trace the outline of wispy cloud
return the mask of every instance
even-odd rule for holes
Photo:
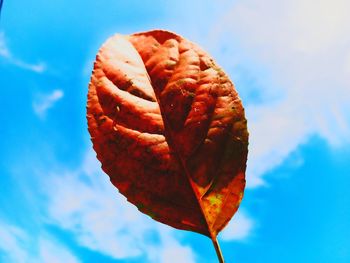
[[[50,92],[52,93],[46,94],[37,94],[35,101],[33,103],[33,107],[34,111],[39,117],[43,118],[45,117],[48,110],[53,107],[56,102],[63,98],[64,94],[63,90],[57,89]]]
[[[29,63],[22,60],[14,56],[11,52],[6,42],[5,36],[4,32],[0,32],[0,59],[1,57],[4,59],[9,63],[18,67],[38,73],[42,73],[46,70],[46,66],[44,62],[36,63]]]
[[[10,52],[5,42],[5,37],[3,32],[0,32],[0,56],[4,58],[10,58],[11,56]]]
[[[36,64],[31,64],[18,59],[13,58],[9,61],[14,65],[20,67],[20,68],[29,70],[34,72],[41,73],[45,71],[46,70],[46,66],[45,63],[41,62]]]
[[[254,221],[248,216],[243,212],[240,209],[234,216],[234,217],[228,225],[223,231],[220,235],[219,237],[224,241],[238,240],[243,241],[247,240],[251,235],[253,231],[254,227]]]
[[[28,253],[26,248],[24,246],[25,242],[28,238],[26,234],[23,230],[19,228],[5,223],[0,220],[0,234],[1,240],[0,245],[0,249],[5,255],[8,262],[25,262],[28,257]]]
[[[265,183],[262,177],[267,172],[279,165],[301,144],[307,142],[310,137],[316,135],[325,139],[333,146],[339,146],[350,142],[350,37],[350,18],[345,11],[350,9],[350,2],[344,0],[328,1],[300,0],[285,2],[274,0],[268,0],[263,2],[256,0],[250,0],[242,2],[237,2],[222,15],[212,29],[212,39],[215,39],[215,44],[226,48],[226,58],[235,58],[238,65],[249,69],[261,85],[259,91],[262,96],[262,101],[247,108],[250,132],[250,150],[247,175],[247,182],[249,187],[255,187]],[[269,79],[263,78],[267,74],[261,75],[261,69],[268,73]],[[232,49],[232,43],[240,43],[235,45],[235,50]],[[251,87],[239,87],[244,90]]]
[[[159,224],[157,227],[158,229],[158,233],[160,237],[160,244],[157,246],[152,246],[154,247],[149,246],[150,252],[148,255],[150,262],[169,263],[187,262],[191,263],[195,263],[195,256],[193,251],[191,247],[182,245],[179,242],[175,237],[173,233],[173,230],[163,225]]]
[[[0,245],[0,251],[7,263],[57,263],[65,262],[70,263],[79,263],[80,261],[65,247],[47,234],[40,236],[32,236],[20,227],[8,224],[0,220],[0,236],[1,240]]]
[[[109,181],[107,176],[103,174],[93,152],[89,151],[84,162],[77,171],[68,171],[64,174],[53,176],[44,188],[46,189],[49,202],[48,211],[48,218],[52,224],[56,224],[62,228],[73,233],[77,241],[83,246],[117,259],[141,257],[147,258],[149,262],[169,263],[174,256],[178,254],[176,262],[180,262],[178,256],[182,257],[181,262],[194,263],[195,254],[190,247],[182,245],[173,234],[173,230],[154,221],[141,213],[122,196]]]
[[[45,262],[56,263],[63,263],[61,262],[70,263],[79,263],[80,261],[79,259],[64,247],[55,241],[51,239],[40,238],[39,243],[39,256],[40,262],[47,263]]]

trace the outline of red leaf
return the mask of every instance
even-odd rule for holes
[[[87,110],[88,125],[94,148],[105,172],[109,175],[112,182],[128,200],[154,219],[176,228],[194,231],[206,235],[214,240],[235,213],[243,196],[248,140],[248,135],[244,110],[233,84],[211,57],[196,45],[177,35],[166,31],[157,30],[128,36],[116,35],[107,40],[98,52],[89,88]]]

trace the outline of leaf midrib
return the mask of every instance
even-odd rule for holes
[[[207,236],[211,238],[211,239],[215,239],[217,235],[213,235],[213,232],[210,226],[200,199],[201,199],[196,193],[190,174],[186,167],[185,160],[181,156],[179,152],[172,139],[170,126],[168,120],[165,115],[160,99],[152,82],[152,80],[146,67],[145,67],[146,73],[155,94],[157,102],[159,106],[164,126],[164,135],[168,144],[169,148],[172,148],[175,156],[179,163],[183,171],[186,176],[186,182],[189,183],[192,192],[201,212],[201,215],[208,231]],[[140,54],[131,41],[130,43],[132,44],[136,51],[140,56],[145,66],[145,61],[144,62]],[[173,70],[174,72],[177,67],[179,63],[177,62]],[[164,89],[167,85],[169,80],[164,84]]]

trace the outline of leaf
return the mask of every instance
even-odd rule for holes
[[[121,193],[142,212],[161,222],[176,228],[197,232],[207,236],[216,242],[216,236],[226,225],[238,208],[242,198],[245,185],[245,173],[248,143],[248,135],[243,106],[233,85],[229,78],[207,53],[193,43],[171,32],[157,30],[126,36],[117,34],[106,41],[97,54],[89,88],[87,110],[88,127],[95,150],[104,170]]]

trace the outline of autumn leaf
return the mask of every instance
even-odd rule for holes
[[[104,170],[121,193],[142,212],[161,222],[176,228],[200,233],[212,239],[218,253],[217,235],[227,224],[237,210],[243,196],[248,145],[248,135],[244,109],[233,84],[225,73],[210,56],[195,44],[174,33],[160,30],[155,30],[126,36],[117,34],[106,41],[97,54],[89,87],[87,109],[88,127],[95,150]],[[222,263],[223,259],[219,254],[219,258]]]

